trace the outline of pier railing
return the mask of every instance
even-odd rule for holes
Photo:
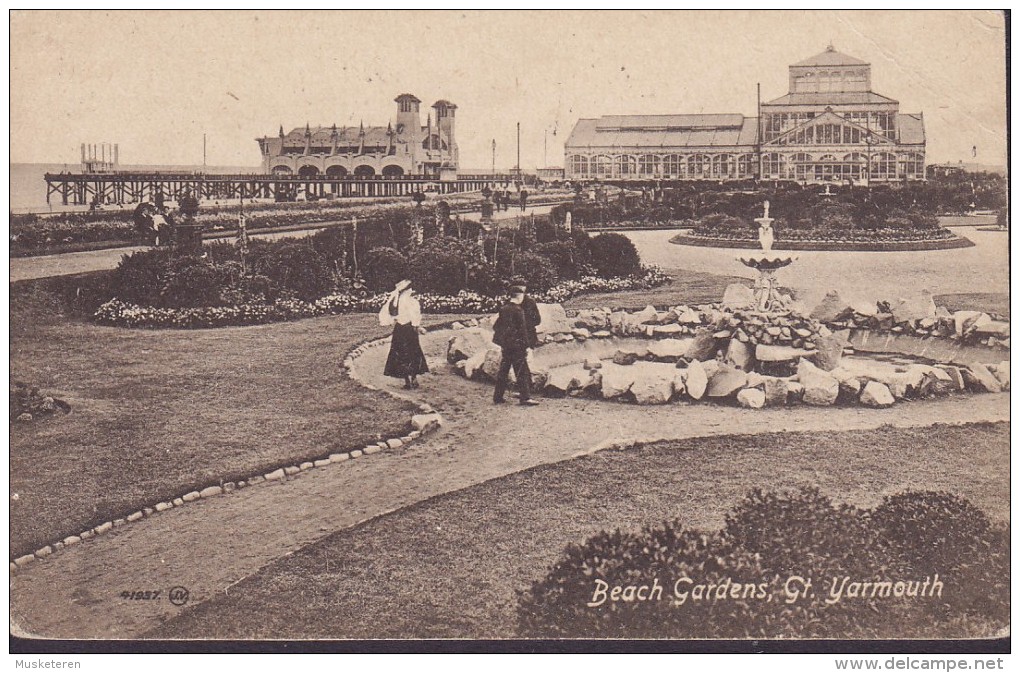
[[[420,191],[435,192],[441,194],[464,193],[504,184],[512,180],[510,175],[482,175],[460,176],[451,181],[425,175],[383,176],[320,175],[310,176],[266,174],[221,174],[186,172],[117,172],[98,173],[46,173],[47,203],[56,197],[62,205],[125,204],[156,200],[158,195],[167,200],[176,200],[188,193],[204,199],[271,199],[285,201],[300,199],[312,200],[326,198],[400,196]]]

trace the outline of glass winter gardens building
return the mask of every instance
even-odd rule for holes
[[[579,120],[565,145],[566,179],[599,179],[608,180],[689,179],[729,180],[754,178],[792,180],[803,182],[847,180],[881,182],[925,179],[925,138],[922,114],[899,113],[899,102],[871,91],[871,65],[828,47],[826,51],[789,67],[789,94],[760,105],[760,118],[731,114],[623,115]]]

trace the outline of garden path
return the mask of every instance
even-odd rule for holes
[[[445,365],[445,350],[451,331],[436,331],[421,338],[435,373],[423,376],[420,390],[398,391],[399,382],[381,376],[387,348],[371,347],[355,362],[353,375],[366,383],[416,401],[431,403],[447,421],[441,430],[405,448],[305,472],[286,481],[263,484],[167,511],[66,549],[17,571],[10,579],[12,634],[61,638],[133,638],[149,630],[180,611],[166,599],[166,591],[175,585],[188,588],[191,605],[230,590],[233,584],[270,563],[332,533],[415,502],[542,464],[560,461],[617,443],[728,434],[841,429],[871,429],[887,423],[903,427],[978,421],[1009,421],[1009,394],[968,396],[897,405],[890,409],[802,407],[757,411],[710,405],[645,407],[578,399],[544,400],[539,407],[492,406],[490,387],[461,379]],[[161,601],[123,600],[121,592],[162,589]],[[897,489],[924,487],[905,473]]]
[[[1007,292],[1009,281],[1009,242],[1005,233],[981,231],[971,227],[962,228],[950,227],[951,231],[974,242],[974,247],[932,251],[890,252],[778,251],[778,255],[796,257],[794,264],[779,271],[776,276],[781,284],[798,290],[809,306],[815,305],[828,290],[837,289],[845,297],[857,295],[874,300],[897,299],[889,292],[908,297],[928,288],[933,294]],[[653,230],[627,233],[635,244],[643,262],[664,267],[753,278],[755,272],[742,265],[736,258],[749,255],[747,250],[676,245],[668,242],[678,231]]]
[[[67,253],[9,259],[9,276],[10,282],[76,274],[113,269],[117,267],[122,257],[143,250],[147,250],[151,246],[131,246],[82,252]],[[311,227],[313,228],[263,234],[254,233],[251,237],[266,240],[273,240],[286,237],[301,237],[310,235],[326,227]],[[512,220],[520,215],[520,210],[512,208],[508,211],[502,211],[493,215],[496,220]],[[547,214],[553,206],[548,205],[527,208],[526,215]],[[476,216],[480,213],[463,213],[468,217]]]

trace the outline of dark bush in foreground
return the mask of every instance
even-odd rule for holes
[[[366,286],[369,290],[376,292],[392,290],[396,283],[405,278],[408,273],[408,261],[405,255],[393,248],[387,247],[379,247],[371,249],[366,257],[366,264],[364,275]]]
[[[904,638],[989,636],[1009,623],[1008,533],[988,527],[985,515],[964,500],[944,493],[909,493],[892,497],[873,511],[833,503],[814,488],[793,493],[751,493],[727,516],[724,531],[711,534],[684,529],[676,522],[632,532],[601,532],[579,546],[571,545],[547,576],[519,595],[518,615],[520,636],[542,638]]]
[[[625,235],[614,233],[604,233],[591,238],[589,245],[592,265],[600,276],[607,277],[618,277],[634,275],[640,272],[641,267],[640,258],[635,246]]]

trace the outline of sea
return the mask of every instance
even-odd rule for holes
[[[44,177],[46,173],[56,173],[67,171],[75,173],[80,172],[80,164],[40,163],[10,163],[10,197],[9,212],[18,214],[32,212],[37,213],[58,212],[84,208],[66,207],[61,206],[59,196],[53,196],[51,205],[46,203],[46,183]],[[201,172],[225,174],[236,173],[261,173],[261,166],[215,166],[187,165],[119,165],[117,171],[150,171]]]

